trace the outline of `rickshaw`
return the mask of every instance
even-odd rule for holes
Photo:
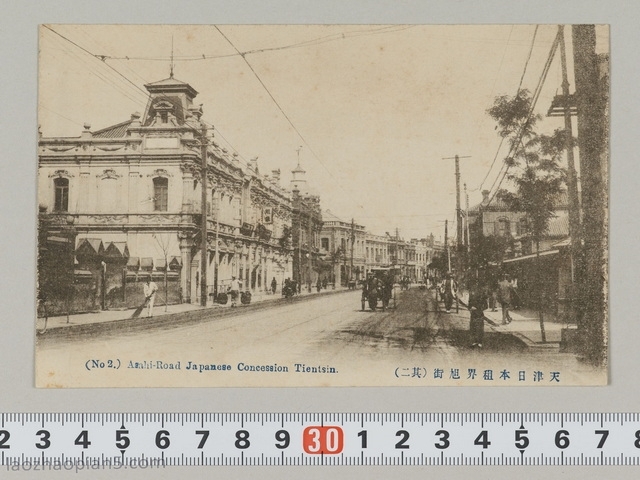
[[[393,298],[395,307],[395,277],[394,268],[375,268],[371,270],[363,283],[361,302],[361,310],[365,311],[365,304],[368,304],[371,311],[376,311],[380,302],[383,311],[389,307],[389,301]]]

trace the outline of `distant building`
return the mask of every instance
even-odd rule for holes
[[[325,262],[329,264],[332,278],[329,282],[347,287],[349,280],[357,282],[365,277],[367,269],[366,242],[367,233],[364,226],[355,222],[345,221],[339,218],[327,210],[323,213],[324,223],[320,234],[321,250]]]
[[[510,211],[505,203],[497,198],[490,200],[488,191],[483,191],[483,202],[469,209],[469,220],[472,244],[480,240],[480,236],[489,237],[498,237],[504,239],[502,257],[493,267],[501,272],[508,273],[518,280],[519,296],[525,306],[536,306],[539,301],[534,288],[538,281],[542,281],[542,298],[545,309],[558,313],[563,311],[564,306],[573,296],[572,287],[573,267],[569,250],[570,242],[569,238],[568,197],[565,191],[556,202],[554,215],[550,220],[548,229],[539,243],[539,256],[536,252],[536,246],[531,234],[525,213]]]
[[[322,213],[320,203],[320,197],[310,192],[306,179],[306,173],[299,163],[292,173],[291,187],[292,193],[292,225],[291,229],[293,250],[293,278],[301,288],[305,286],[309,288],[317,284],[321,277],[320,274],[322,261],[320,251],[320,234],[323,223]]]

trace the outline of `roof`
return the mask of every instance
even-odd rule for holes
[[[569,235],[569,222],[568,215],[561,215],[551,219],[549,223],[549,227],[547,232],[547,236],[554,237],[564,237]]]
[[[495,194],[489,202],[487,199],[483,199],[483,201],[469,208],[469,213],[478,212],[481,208],[485,211],[510,211],[510,209],[504,201]],[[555,203],[557,209],[567,208],[568,204],[568,193],[564,190],[560,195],[558,199]]]
[[[132,122],[132,119],[124,122],[111,126],[99,130],[92,133],[93,138],[124,138],[128,129]]]
[[[339,218],[332,213],[328,209],[323,212],[323,220],[326,222],[343,222],[343,220]]]
[[[191,98],[195,97],[199,93],[192,87],[187,83],[176,79],[171,77],[165,79],[147,84],[145,84],[145,88],[151,93],[162,92],[184,92],[188,94]]]

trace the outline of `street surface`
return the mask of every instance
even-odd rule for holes
[[[512,336],[493,332],[486,332],[482,349],[470,348],[468,336],[469,313],[461,304],[459,314],[438,312],[431,291],[414,289],[398,293],[397,308],[384,311],[360,311],[360,291],[340,293],[270,306],[246,313],[239,308],[228,315],[193,325],[172,327],[128,334],[110,334],[95,338],[73,340],[45,339],[37,348],[37,385],[50,387],[95,386],[256,386],[443,385],[511,385],[534,384],[533,371],[542,372],[542,377],[534,383],[550,385],[551,372],[560,372],[560,381],[553,384],[593,382],[596,372],[577,361],[573,355],[549,351],[529,350]],[[491,378],[482,378],[486,370],[492,370]],[[524,381],[518,381],[519,372],[526,372]],[[501,371],[509,371],[508,378],[500,378]],[[186,369],[190,362],[196,369]],[[255,367],[260,371],[242,370]],[[158,360],[164,368],[156,367]]]

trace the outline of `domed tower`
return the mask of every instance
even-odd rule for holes
[[[307,195],[309,192],[307,182],[305,177],[306,171],[302,168],[298,158],[298,163],[296,167],[292,172],[291,189],[293,191],[297,191],[301,195]]]

